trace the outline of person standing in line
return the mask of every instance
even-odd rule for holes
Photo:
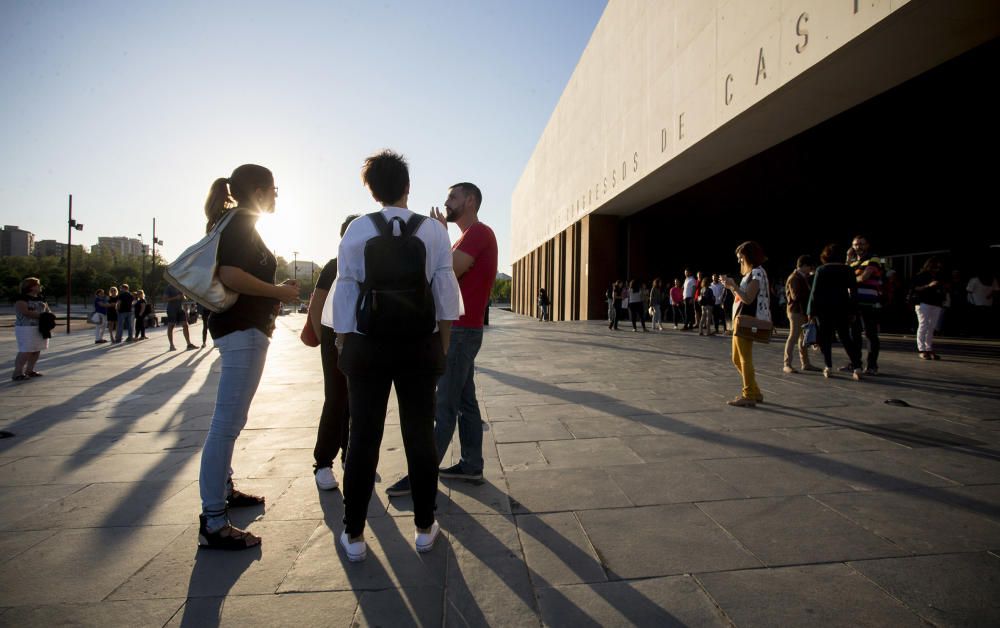
[[[103,289],[98,289],[95,294],[94,306],[96,318],[95,331],[95,344],[100,344],[108,342],[104,338],[107,322],[108,300]]]
[[[718,274],[713,274],[711,281],[711,289],[713,293],[715,304],[713,310],[713,316],[715,331],[717,335],[721,326],[724,332],[727,328],[725,312],[723,306],[723,296],[727,292]]]
[[[706,277],[702,279],[698,303],[701,310],[701,316],[699,322],[699,335],[704,336],[708,336],[715,335],[713,318],[714,318],[715,299],[710,280]]]
[[[127,332],[127,337],[126,342],[130,343],[134,341],[133,326],[133,315],[134,295],[131,294],[128,284],[121,284],[118,296],[118,328],[116,338],[118,342],[122,342],[123,332]]]
[[[940,356],[934,351],[934,334],[943,309],[943,304],[948,291],[948,287],[943,278],[943,264],[938,256],[932,256],[923,265],[920,272],[913,278],[913,300],[918,323],[916,338],[919,357],[925,360],[939,360]]]
[[[239,491],[233,484],[232,458],[236,440],[247,421],[248,412],[261,378],[275,319],[281,302],[292,303],[298,300],[299,288],[297,280],[289,280],[275,286],[276,260],[255,229],[261,213],[274,213],[277,195],[272,172],[263,166],[248,164],[236,168],[229,178],[219,178],[213,182],[205,204],[207,233],[229,212],[237,212],[222,232],[218,247],[218,278],[226,287],[240,295],[230,308],[211,317],[210,333],[220,353],[221,370],[215,407],[202,454],[199,480],[202,509],[199,519],[199,546],[212,549],[241,550],[260,545],[260,537],[231,525],[228,514],[230,507],[264,506],[264,498]]]
[[[48,339],[43,336],[38,325],[42,314],[50,310],[41,295],[42,284],[37,277],[28,277],[21,281],[20,294],[14,302],[15,318],[15,335],[18,349],[12,380],[18,382],[43,375],[35,369],[41,351],[48,348]]]
[[[972,326],[974,333],[983,337],[991,336],[992,330],[990,324],[990,315],[993,309],[995,295],[1000,291],[1000,285],[992,273],[984,270],[971,278],[966,286],[967,298],[972,310]]]
[[[620,280],[616,280],[609,288],[606,292],[606,300],[608,305],[609,329],[618,330],[618,296],[620,292]]]
[[[314,450],[314,478],[318,488],[325,490],[335,490],[339,485],[332,468],[339,451],[342,467],[346,466],[347,449],[349,441],[349,425],[350,421],[347,379],[338,366],[339,353],[336,344],[336,335],[332,328],[321,324],[323,309],[337,274],[337,258],[332,258],[322,269],[310,299],[307,318],[316,336],[320,341],[320,351],[324,382],[324,401],[319,422]],[[342,240],[349,225],[359,215],[349,215],[341,225],[340,234]]]
[[[115,345],[118,341],[116,337],[118,326],[118,305],[119,295],[117,286],[110,286],[108,292],[107,316],[110,342]]]
[[[733,293],[735,302],[733,318],[739,315],[751,316],[762,320],[771,321],[768,277],[762,266],[766,259],[762,247],[754,241],[746,241],[736,248],[736,254],[743,276],[739,285],[731,278],[725,278],[725,285]],[[754,407],[765,399],[756,382],[752,351],[753,339],[740,337],[735,333],[735,322],[732,344],[732,361],[742,378],[742,388],[741,395],[727,402],[730,406],[743,407]]]
[[[662,284],[662,280],[656,277],[653,282],[649,295],[649,306],[652,316],[652,326],[654,330],[663,331],[662,322],[662,309],[664,301],[664,294]]]
[[[148,308],[143,290],[137,290],[135,294],[135,301],[133,306],[135,319],[135,334],[136,340],[147,340],[145,331],[146,327],[145,324],[148,313]]]
[[[669,290],[669,296],[672,313],[673,329],[679,329],[679,322],[686,327],[686,317],[684,303],[683,290],[680,279],[675,279],[673,287]]]
[[[815,270],[815,261],[810,255],[803,255],[798,258],[795,269],[786,280],[785,288],[787,297],[787,314],[789,321],[789,334],[785,342],[783,372],[789,374],[797,372],[792,365],[792,355],[794,350],[798,348],[801,371],[819,371],[820,369],[810,364],[809,353],[809,347],[804,344],[802,329],[807,320],[806,311],[810,295],[812,274]]]
[[[634,332],[638,332],[637,325],[637,320],[641,322],[643,333],[648,331],[645,325],[643,313],[643,298],[641,288],[638,281],[634,279],[629,282],[628,293],[628,304],[629,316]]]
[[[838,261],[844,258],[841,247],[836,244],[829,244],[823,250],[820,257],[821,265],[815,272],[807,309],[807,316],[817,323],[818,343],[823,354],[825,366],[823,370],[824,377],[829,378],[832,373],[832,344],[835,332],[849,357],[854,380],[860,381],[862,373],[861,364],[861,348],[851,330],[852,317],[856,316],[856,301],[857,283],[853,270],[847,265]]]
[[[544,288],[539,288],[537,299],[537,319],[543,322],[549,319],[548,315],[549,299]]]
[[[365,560],[367,551],[364,534],[368,508],[374,486],[390,389],[395,388],[409,479],[412,485],[416,551],[431,551],[441,528],[435,518],[439,456],[435,443],[435,385],[445,370],[445,357],[451,345],[451,323],[462,315],[462,299],[454,268],[455,263],[448,235],[441,222],[416,214],[407,208],[410,185],[408,166],[402,156],[387,149],[365,159],[361,179],[383,209],[351,223],[338,249],[338,276],[325,306],[322,323],[335,329],[340,355],[338,364],[347,378],[350,415],[350,439],[343,485],[345,516],[339,542],[351,563]],[[461,184],[452,187],[446,207],[450,209],[466,205],[467,187]],[[407,288],[394,288],[394,297],[375,308],[377,293],[389,284]],[[485,299],[468,310],[471,316],[482,317]],[[451,394],[442,391],[438,394],[451,400]],[[489,286],[497,274],[493,267]],[[415,266],[419,257],[422,268]]]
[[[690,268],[684,269],[685,278],[683,288],[683,298],[685,318],[684,330],[690,330],[694,328],[695,322],[695,294],[697,290],[697,280]]]
[[[876,375],[879,369],[878,360],[880,349],[879,329],[881,322],[883,284],[885,274],[884,261],[872,254],[868,237],[858,234],[852,241],[853,260],[850,264],[857,280],[858,314],[852,325],[852,332],[855,337],[854,344],[861,345],[862,333],[870,342],[865,375]]]
[[[212,312],[206,307],[199,304],[197,307],[202,323],[202,339],[201,348],[206,348],[206,342],[209,330],[209,320]]]
[[[179,290],[171,284],[167,284],[164,293],[164,300],[167,305],[167,335],[169,346],[169,351],[176,350],[173,338],[174,329],[176,325],[181,324],[183,333],[186,344],[186,350],[193,350],[198,348],[191,342],[188,317],[183,305],[186,296]]]
[[[482,199],[480,189],[469,182],[451,187],[446,205],[446,218],[460,227],[462,235],[453,247],[454,266],[466,312],[452,327],[445,372],[438,381],[435,421],[435,438],[439,463],[443,460],[458,424],[460,448],[460,461],[448,468],[439,469],[439,477],[475,481],[482,479],[484,464],[482,452],[482,421],[474,383],[475,359],[482,344],[482,330],[479,319],[473,314],[489,292],[497,263],[498,251],[494,232],[477,218]],[[387,495],[396,496],[409,491],[409,478],[405,477],[390,488]],[[441,219],[441,214],[434,209],[431,216]]]

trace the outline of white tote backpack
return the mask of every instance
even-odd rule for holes
[[[235,303],[239,295],[225,286],[218,278],[218,252],[223,231],[238,210],[234,209],[226,213],[201,240],[184,251],[175,261],[168,265],[164,274],[166,281],[195,301],[213,312],[223,312]]]

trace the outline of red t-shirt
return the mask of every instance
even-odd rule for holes
[[[459,320],[454,322],[454,326],[466,328],[483,328],[485,311],[497,273],[498,257],[498,249],[495,235],[491,228],[481,222],[477,222],[464,232],[452,247],[453,251],[458,250],[474,258],[474,263],[459,280],[459,284],[464,304],[465,313]]]

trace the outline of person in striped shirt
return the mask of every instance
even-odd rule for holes
[[[854,258],[849,264],[855,273],[857,284],[858,315],[852,325],[852,334],[859,347],[863,333],[869,340],[869,350],[865,374],[873,375],[878,373],[878,360],[880,348],[879,329],[882,305],[882,290],[885,274],[884,261],[872,254],[868,238],[863,235],[856,235],[852,242]]]

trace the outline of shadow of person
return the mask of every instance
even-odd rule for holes
[[[226,594],[253,563],[261,559],[262,549],[259,546],[237,552],[216,551],[201,548],[197,550],[195,561],[189,580],[186,602],[183,609],[180,624],[181,628],[214,628],[220,625]],[[201,598],[200,593],[210,589],[216,595]]]

